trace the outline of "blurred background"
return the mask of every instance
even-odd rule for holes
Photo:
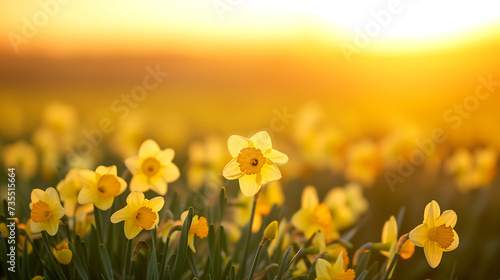
[[[414,258],[399,263],[394,279],[449,279],[454,275],[462,279],[498,279],[500,272],[493,264],[500,257],[499,182],[496,176],[500,134],[497,130],[500,122],[500,11],[495,1],[325,1],[202,0],[182,1],[83,1],[72,0],[8,1],[0,3],[3,14],[0,20],[0,151],[3,167],[17,166],[18,189],[26,190],[26,202],[31,189],[53,186],[73,167],[93,169],[99,165],[117,165],[120,173],[124,170],[123,159],[136,154],[141,143],[148,138],[155,139],[162,148],[171,147],[177,152],[174,161],[181,169],[181,179],[171,185],[173,189],[203,190],[208,181],[227,186],[233,198],[238,194],[238,182],[222,180],[221,171],[229,159],[225,140],[234,133],[248,137],[263,129],[269,132],[277,149],[290,155],[290,162],[281,168],[287,213],[291,216],[300,206],[300,192],[307,184],[317,187],[321,201],[331,188],[353,182],[362,186],[370,207],[353,242],[355,249],[366,242],[379,240],[383,222],[404,207],[406,212],[400,231],[405,234],[421,222],[424,206],[434,198],[444,209],[454,209],[458,215],[457,229],[461,243],[457,250],[444,256],[440,267],[429,269],[421,250],[417,249]]]

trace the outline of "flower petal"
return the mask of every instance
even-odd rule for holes
[[[316,275],[319,277],[327,277],[327,279],[330,279],[329,271],[329,267],[331,267],[331,264],[327,261],[323,259],[319,258],[316,263],[316,267],[315,265],[316,271]]]
[[[109,209],[112,205],[114,201],[114,197],[101,197],[101,198],[94,202],[94,205],[101,210],[103,210],[104,211]]]
[[[239,181],[240,189],[245,196],[250,197],[254,196],[260,189],[261,187],[262,186],[257,183],[256,173],[251,175],[245,175],[239,178]]]
[[[440,262],[442,257],[443,251],[438,245],[436,242],[429,240],[428,239],[424,245],[424,253],[427,260],[429,264],[432,268],[434,268],[438,266]]]
[[[52,208],[58,205],[60,206],[60,202],[59,197],[57,192],[53,187],[49,187],[45,192],[45,202]]]
[[[424,223],[428,224],[429,228],[435,227],[435,221],[440,215],[440,208],[438,203],[434,200],[431,201],[431,202],[426,205],[424,212]]]
[[[116,177],[118,181],[120,184],[120,189],[118,194],[122,194],[126,189],[127,188],[127,184],[125,180],[119,177]]]
[[[267,153],[271,151],[267,151],[273,148],[272,147],[272,143],[271,139],[269,135],[266,131],[260,131],[251,137],[250,140],[254,143],[254,147],[261,150],[262,152],[263,153]]]
[[[343,273],[344,272],[343,257],[343,251],[341,250],[333,267],[333,270],[335,275],[339,275]]]
[[[315,207],[320,204],[319,203],[318,195],[315,187],[313,186],[307,186],[303,191],[301,199],[301,208],[304,209],[314,207]]]
[[[447,226],[451,226],[452,228],[456,225],[457,221],[457,217],[456,213],[452,210],[445,210],[442,215],[436,219],[435,224],[435,226],[439,226],[443,224],[444,224]]]
[[[141,158],[153,156],[158,152],[160,151],[160,147],[159,146],[154,140],[149,139],[145,141],[144,141],[139,150],[139,157],[143,157]]]
[[[175,153],[173,149],[167,148],[168,149],[163,150],[156,154],[156,159],[163,165],[167,165],[165,164],[171,163],[175,155]]]
[[[265,153],[264,156],[272,161],[277,165],[283,165],[287,163],[288,161],[289,160],[287,155],[274,149],[271,149],[269,153]]]
[[[125,235],[127,239],[132,239],[138,235],[141,232],[142,228],[140,227],[136,227],[134,223],[133,219],[127,219],[129,220],[125,220],[124,229]]]
[[[229,138],[227,143],[229,152],[233,158],[237,157],[241,150],[248,147],[249,145],[249,141],[247,138],[237,135],[231,135]]]
[[[162,170],[158,171],[161,173],[164,180],[169,183],[172,182],[176,181],[180,176],[180,172],[177,166],[174,164],[170,162],[160,169]]]
[[[444,252],[449,252],[454,250],[458,247],[459,243],[459,238],[457,233],[454,229],[453,232],[453,241],[451,245],[446,249],[444,249]]]
[[[138,173],[132,177],[129,188],[132,191],[138,190],[144,192],[150,189],[149,188],[148,178],[145,174],[141,173]]]
[[[41,200],[43,201],[45,198],[45,192],[43,190],[39,189],[33,189],[31,193],[31,200],[30,209],[32,204],[37,202]]]
[[[279,169],[278,169],[276,165],[271,162],[267,161],[263,166],[260,173],[261,173],[262,178],[261,180],[261,184],[265,184],[271,182],[279,180],[282,176]]]
[[[129,206],[125,206],[125,207],[117,211],[110,217],[110,221],[113,223],[118,223],[127,219],[132,218],[133,212]]]
[[[157,212],[161,210],[164,205],[164,198],[162,197],[156,197],[146,202],[143,206],[148,207],[152,209],[152,211]]]
[[[128,170],[133,174],[136,174],[141,171],[140,170],[142,160],[141,159],[139,156],[132,156],[134,157],[130,157],[125,160],[125,164]]]
[[[104,166],[100,166],[96,169],[95,173],[100,174],[108,174],[117,175],[117,169],[115,165],[108,167]]]
[[[78,177],[79,179],[82,183],[84,188],[90,188],[95,187],[97,186],[96,175],[94,171],[83,169],[85,170],[80,170],[78,173]]]
[[[409,238],[413,244],[414,243],[416,246],[423,247],[428,239],[428,228],[427,224],[423,223],[416,227],[410,232],[409,237]]]
[[[135,190],[128,195],[126,199],[127,206],[133,211],[137,211],[142,206],[145,199],[145,197],[143,193],[141,191]]]
[[[82,188],[79,193],[78,196],[78,203],[81,204],[93,203],[99,199],[99,195],[96,189]]]
[[[33,233],[38,233],[45,229],[45,223],[43,222],[35,222],[31,221],[30,226],[32,234]]]
[[[59,219],[53,217],[45,222],[45,229],[49,235],[53,236],[56,235],[57,232],[59,227]]]
[[[226,179],[231,180],[237,179],[244,175],[245,173],[246,172],[242,172],[239,166],[239,164],[234,157],[223,169],[223,174],[222,174]]]
[[[391,243],[396,239],[398,234],[397,223],[394,216],[391,216],[389,220],[385,222],[382,233],[382,243]]]
[[[160,195],[165,195],[167,192],[168,188],[167,184],[161,176],[150,177],[149,179],[149,185],[150,189]]]

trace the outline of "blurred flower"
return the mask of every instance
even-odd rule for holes
[[[25,231],[25,234],[19,234],[18,237],[19,238],[18,243],[18,254],[21,258],[23,255],[25,239],[27,234],[29,236],[31,233],[31,219],[29,219],[26,223],[26,224],[19,223],[17,226],[18,229],[21,229]],[[28,255],[31,254],[33,248],[32,247],[31,242],[27,241],[27,251]]]
[[[132,239],[140,233],[143,229],[148,230],[155,228],[159,221],[159,217],[158,212],[163,208],[164,202],[163,197],[156,197],[150,200],[146,199],[143,193],[136,190],[129,194],[126,200],[127,205],[113,214],[110,219],[112,223],[118,223],[125,220],[124,227],[124,231],[127,239]]]
[[[276,238],[278,234],[278,223],[277,221],[273,221],[267,226],[264,232],[263,239],[263,241],[270,241]]]
[[[326,240],[329,241],[338,237],[338,233],[335,229],[332,223],[332,216],[330,210],[326,204],[322,203],[320,205],[316,189],[312,186],[307,186],[304,190],[302,194],[301,208],[292,217],[291,223],[292,221],[293,226],[305,233],[306,238],[308,238],[317,231],[321,230],[325,236]]]
[[[264,188],[257,201],[252,228],[252,232],[256,232],[260,230],[261,225],[262,221],[262,217],[267,216],[271,210],[274,205],[281,206],[284,202],[284,196],[281,185],[278,180],[274,182],[270,183]],[[236,223],[240,226],[244,226],[250,218],[253,200],[253,198],[244,196],[241,192],[238,196],[238,201],[241,205],[235,208]]]
[[[167,191],[167,183],[173,182],[179,178],[180,174],[178,167],[172,163],[174,156],[174,150],[170,149],[160,150],[160,148],[156,142],[149,139],[144,142],[140,147],[138,156],[131,157],[125,160],[125,163],[127,167],[133,175],[130,185],[130,191],[139,190],[144,192],[150,189],[161,195],[165,195]]]
[[[188,167],[187,172],[187,182],[189,187],[195,191],[200,189],[205,184],[213,180],[213,175],[218,174],[223,167],[224,161],[223,151],[224,147],[223,141],[215,136],[210,136],[201,141],[195,141],[189,145],[188,152],[189,160],[187,164]]]
[[[45,230],[49,235],[53,236],[57,233],[59,225],[59,221],[64,215],[65,211],[60,202],[57,192],[54,188],[50,187],[45,191],[38,189],[33,189],[31,193],[31,201],[30,205],[31,213],[30,212],[31,220],[31,230],[34,234]]]
[[[77,168],[74,168],[69,171],[64,179],[57,184],[56,188],[60,195],[61,200],[64,204],[65,212],[67,217],[73,217],[75,213],[78,202],[78,195],[83,186],[81,182],[78,177],[78,172],[81,170]]]
[[[223,174],[225,178],[230,180],[239,179],[240,188],[243,194],[248,197],[254,196],[260,189],[263,184],[275,181],[281,179],[281,174],[276,165],[285,165],[288,161],[288,157],[284,154],[272,148],[271,138],[267,132],[262,131],[255,134],[249,139],[241,136],[235,135],[230,136],[228,140],[228,148],[233,159],[224,167]]]
[[[316,265],[316,273],[317,277],[316,280],[353,280],[355,276],[354,270],[350,269],[346,271],[344,270],[343,257],[343,251],[341,251],[338,256],[337,260],[333,266],[327,261],[321,258],[317,260]]]
[[[437,202],[433,200],[425,207],[423,223],[412,230],[409,235],[409,238],[416,246],[423,247],[426,258],[430,266],[434,268],[438,266],[441,260],[443,252],[450,252],[457,248],[459,244],[459,238],[455,230],[453,229],[457,221],[457,216],[455,212],[451,210],[446,210],[440,216],[440,208]]]
[[[74,218],[74,230],[75,234],[81,236],[81,237],[85,236],[85,234],[89,232],[94,221],[94,219],[88,214],[94,211],[92,202],[88,204],[82,205],[78,205],[76,208],[76,212]]]
[[[73,130],[77,124],[77,112],[75,108],[69,105],[61,103],[57,101],[52,101],[45,106],[42,116],[42,123],[53,131],[58,133],[62,133]]]
[[[69,248],[68,246],[68,242],[62,242],[57,245],[56,244],[56,248],[52,248],[52,252],[54,256],[60,264],[67,265],[71,262],[72,258],[72,252]]]
[[[202,239],[208,236],[208,233],[209,229],[207,223],[207,221],[205,217],[198,217],[198,215],[195,215],[192,219],[191,225],[189,230],[188,239],[188,244],[191,249],[196,254],[196,250],[194,246],[194,237],[195,235]],[[188,214],[188,211],[186,211],[181,214],[181,219],[182,225]]]
[[[98,208],[102,210],[107,210],[113,205],[114,198],[125,191],[127,184],[123,179],[117,176],[117,169],[114,165],[109,167],[99,166],[95,171],[87,170],[80,170],[78,173],[78,177],[82,183],[83,187],[78,194],[78,203],[82,204],[93,203]]]
[[[177,222],[170,219],[166,220],[168,221],[162,221],[158,230],[159,230],[159,236],[163,239],[161,240],[165,243],[167,239],[169,236],[168,235],[173,226],[180,224],[180,221],[177,221]],[[173,232],[170,237],[171,239],[175,239],[177,234],[177,232]]]
[[[382,232],[382,246],[390,246],[388,251],[383,249],[383,250],[378,251],[389,259],[387,261],[386,269],[388,269],[395,255],[396,250],[399,239],[398,236],[398,228],[396,220],[394,216],[391,216],[389,220],[385,222]],[[400,255],[402,259],[409,259],[413,254],[415,250],[415,246],[410,240],[406,240],[402,246],[400,251]],[[392,278],[392,274],[394,270],[394,266],[391,272],[390,271],[389,279]]]
[[[382,169],[382,160],[377,146],[371,140],[366,140],[353,144],[348,148],[347,155],[347,162],[346,175],[347,179],[355,182],[359,182],[366,186],[370,187],[378,176]]]
[[[37,170],[38,164],[38,158],[36,150],[33,146],[29,144],[25,141],[19,141],[9,145],[6,145],[3,149],[3,158],[4,166],[9,167],[13,167],[17,168],[16,172],[19,172],[20,177],[27,180],[31,179]]]
[[[39,275],[36,276],[31,279],[34,280],[44,280],[44,277],[43,277]]]
[[[325,204],[329,207],[333,214],[333,222],[338,230],[341,230],[351,226],[357,222],[359,218],[368,208],[368,202],[363,195],[362,187],[356,183],[349,183],[344,187],[336,187],[328,192],[325,198]]]
[[[137,152],[138,149],[141,144],[142,139],[144,139],[145,131],[145,121],[142,115],[130,114],[126,122],[118,122],[116,130],[110,142],[110,148],[123,159],[125,159],[134,156]]]
[[[490,147],[478,150],[477,149],[473,155],[466,149],[462,148],[457,150],[447,161],[445,167],[447,172],[453,175],[458,187],[460,191],[464,192],[489,185],[493,180],[496,174],[497,162],[498,155],[496,150]]]

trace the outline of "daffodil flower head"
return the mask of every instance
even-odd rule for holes
[[[102,210],[108,210],[112,205],[115,197],[119,195],[125,191],[127,184],[123,179],[117,176],[117,169],[114,165],[109,167],[99,166],[95,171],[87,170],[80,170],[78,173],[78,177],[82,183],[83,187],[78,194],[78,203],[82,204],[93,203],[98,208]]]
[[[433,268],[437,267],[441,260],[443,252],[449,252],[455,250],[459,244],[459,239],[458,235],[454,229],[457,221],[457,216],[455,212],[451,210],[446,210],[440,216],[440,208],[438,203],[433,200],[425,207],[424,214],[424,221],[410,232],[409,239],[417,246],[424,248],[424,253],[429,264]]]
[[[163,208],[164,202],[164,197],[156,197],[150,200],[146,199],[142,192],[136,190],[129,194],[126,200],[127,205],[113,214],[110,219],[112,223],[118,223],[125,220],[124,227],[125,235],[127,239],[132,239],[138,235],[143,229],[150,230],[159,224],[159,217],[158,212]]]
[[[59,225],[59,221],[64,215],[65,211],[60,202],[57,192],[54,188],[50,187],[45,191],[38,189],[34,189],[31,194],[31,201],[30,205],[31,213],[31,233],[37,233],[45,230],[49,235],[53,236],[57,233]]]
[[[288,161],[288,156],[272,148],[272,143],[269,135],[266,131],[262,131],[255,134],[249,139],[241,136],[235,135],[230,136],[228,140],[228,148],[230,153],[233,158],[225,167],[223,171],[223,175],[226,179],[231,180],[239,179],[240,188],[243,194],[248,197],[254,196],[261,188],[264,184],[279,180],[281,177],[281,173],[277,166],[286,164]]]
[[[396,220],[394,216],[391,216],[389,220],[385,222],[382,233],[382,244],[390,244],[390,251],[384,250],[380,250],[380,253],[389,258],[388,265],[393,257],[395,252],[396,246],[398,242],[398,228]],[[413,254],[415,249],[415,245],[408,239],[401,247],[400,255],[402,259],[409,259]]]
[[[273,221],[267,226],[264,232],[263,241],[265,240],[268,241],[272,240],[276,238],[278,234],[278,223],[277,221]]]
[[[188,244],[191,249],[196,254],[196,250],[194,246],[194,237],[195,235],[202,239],[208,236],[208,233],[209,229],[207,223],[207,221],[205,217],[198,217],[198,215],[195,215],[192,219],[191,226],[188,233]],[[181,220],[183,225],[189,211],[184,211],[181,215]]]
[[[62,242],[55,247],[57,248],[52,248],[52,252],[54,256],[60,264],[67,265],[71,262],[72,258],[72,251],[70,250],[68,246],[68,242]]]
[[[352,280],[355,278],[355,274],[354,270],[350,269],[346,271],[344,270],[343,255],[343,251],[341,251],[338,256],[336,261],[334,265],[332,265],[327,261],[323,259],[318,259],[315,266],[316,270],[316,274],[317,276],[316,280]]]
[[[166,195],[168,187],[167,183],[173,182],[179,178],[180,174],[178,167],[172,162],[175,154],[173,149],[167,149],[161,150],[157,143],[154,140],[148,139],[140,147],[138,155],[129,158],[124,161],[127,167],[133,175],[130,185],[130,191],[138,190],[145,192],[150,189],[155,192],[161,195]]]
[[[72,168],[68,173],[64,179],[57,184],[56,188],[60,195],[61,200],[64,204],[64,207],[66,211],[66,216],[73,217],[78,203],[78,195],[83,186],[81,182],[78,177],[78,172],[81,171],[77,168]]]

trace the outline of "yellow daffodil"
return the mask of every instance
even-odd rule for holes
[[[224,141],[218,137],[214,136],[209,136],[202,140],[195,141],[189,145],[188,151],[187,176],[187,181],[188,185],[193,191],[197,191],[202,187],[207,184],[213,183],[219,175],[220,170],[223,168],[226,161],[224,154]]]
[[[294,227],[303,231],[308,238],[317,231],[321,230],[325,236],[326,240],[329,241],[338,237],[338,233],[335,229],[332,223],[332,215],[328,206],[322,202],[320,205],[316,189],[312,186],[307,186],[304,190],[302,194],[301,209],[294,214],[291,221]]]
[[[5,146],[2,152],[3,156],[4,166],[13,167],[17,167],[16,172],[19,172],[20,177],[24,179],[28,179],[32,178],[35,174],[37,170],[38,164],[38,156],[35,147],[22,140]]]
[[[138,235],[143,229],[148,230],[155,228],[159,221],[159,217],[158,213],[162,208],[164,204],[164,197],[156,197],[150,200],[146,199],[142,192],[136,190],[129,194],[126,200],[127,205],[113,214],[110,219],[112,223],[118,223],[125,220],[124,229],[125,235],[127,239],[132,239]]]
[[[371,187],[377,177],[382,170],[382,159],[377,145],[369,140],[364,140],[364,141],[351,145],[347,152],[347,160],[346,177],[350,180],[362,183],[364,186]]]
[[[114,198],[125,191],[127,184],[123,179],[117,176],[117,169],[114,165],[110,167],[100,166],[94,171],[88,170],[80,170],[78,173],[78,177],[82,183],[83,187],[78,194],[78,203],[82,204],[93,203],[98,208],[102,210],[106,210],[110,208],[113,203]]]
[[[46,230],[49,235],[53,236],[57,233],[59,226],[59,221],[64,215],[65,211],[60,202],[57,192],[54,188],[50,187],[45,191],[38,189],[34,189],[31,194],[31,201],[30,205],[31,213],[31,232],[36,233]]]
[[[56,248],[52,248],[52,252],[54,256],[60,264],[67,265],[71,262],[72,258],[72,252],[69,248],[68,246],[68,242],[63,242],[57,245],[56,244]]]
[[[396,250],[399,239],[398,238],[398,228],[396,220],[394,216],[391,216],[389,220],[385,222],[382,233],[382,246],[390,246],[389,251],[385,250],[380,250],[379,252],[388,258],[386,269],[388,269],[395,255]],[[403,259],[409,259],[413,254],[415,250],[415,246],[410,240],[406,240],[402,246],[400,252],[400,257]],[[395,268],[394,266],[389,275],[389,279],[392,278],[392,274]]]
[[[196,250],[194,246],[194,237],[195,235],[202,239],[208,236],[209,227],[208,229],[207,221],[205,217],[198,217],[198,215],[195,215],[192,219],[191,226],[189,230],[188,239],[188,244],[192,251],[196,253]],[[181,218],[181,223],[183,224],[188,214],[188,211],[186,211],[182,213]]]
[[[78,177],[78,172],[81,170],[77,168],[72,168],[68,173],[64,179],[57,184],[56,188],[60,195],[61,200],[64,204],[65,211],[66,216],[73,217],[78,203],[78,195],[83,186],[81,182]]]
[[[180,174],[178,167],[172,163],[175,154],[173,149],[168,149],[160,150],[160,148],[156,142],[149,139],[142,144],[139,150],[138,156],[131,157],[125,160],[125,163],[127,167],[133,175],[130,185],[130,191],[138,190],[145,192],[150,189],[155,192],[161,195],[165,195],[167,191],[167,183],[173,182],[179,178]]]
[[[449,252],[455,250],[459,244],[459,237],[455,230],[453,229],[457,221],[457,216],[455,212],[451,210],[446,210],[440,216],[440,208],[438,203],[433,200],[425,207],[423,223],[412,230],[409,235],[409,238],[416,246],[423,247],[426,258],[430,266],[434,268],[438,266],[441,260],[443,252]]]
[[[264,232],[263,240],[269,241],[274,239],[277,237],[278,233],[278,223],[277,221],[273,221],[267,226]]]
[[[44,280],[44,277],[43,277],[39,275],[36,276],[31,279],[34,280]]]
[[[180,224],[180,221],[169,220],[167,221],[162,221],[159,228],[158,229],[160,238],[161,237],[163,242],[165,243],[168,237],[169,232],[173,226]],[[177,234],[177,231],[176,231],[172,233],[170,237],[171,239],[175,239]]]
[[[230,153],[233,158],[224,168],[223,175],[226,179],[230,180],[239,179],[240,188],[243,194],[248,197],[254,196],[260,189],[263,184],[269,183],[281,179],[281,174],[276,165],[285,165],[288,161],[288,156],[272,148],[272,143],[269,135],[266,131],[262,131],[255,134],[249,139],[241,136],[235,135],[230,136],[228,140],[228,148]]]
[[[328,192],[324,200],[325,204],[329,207],[333,215],[333,222],[337,229],[341,230],[349,227],[356,223],[359,218],[368,208],[368,202],[363,195],[363,191],[361,185],[354,183],[350,183],[343,187],[336,187]]]
[[[94,218],[88,214],[94,211],[93,206],[90,202],[90,204],[80,205],[76,208],[76,212],[74,218],[74,230],[75,234],[81,236],[81,237],[85,236],[86,233],[90,231],[92,223],[94,222]]]
[[[316,280],[352,280],[355,278],[355,274],[354,270],[350,269],[346,271],[344,270],[343,257],[343,251],[341,251],[338,256],[336,261],[334,265],[332,265],[327,261],[323,259],[318,259],[315,266],[316,270],[316,274],[317,276]]]

